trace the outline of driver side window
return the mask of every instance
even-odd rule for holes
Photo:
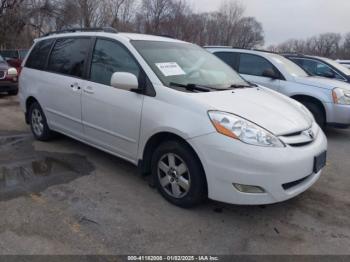
[[[240,57],[239,68],[239,72],[240,74],[244,74],[263,77],[263,73],[268,70],[271,70],[277,74],[275,67],[268,61],[264,58],[256,55],[248,54],[242,54],[241,52]]]
[[[345,79],[341,76],[330,67],[327,65],[321,62],[313,60],[304,60],[303,63],[305,69],[313,75],[319,76],[326,77],[330,78],[330,76],[334,76],[335,79],[343,80]]]
[[[90,80],[94,82],[106,85],[110,85],[111,78],[113,73],[118,72],[126,72],[134,74],[138,79],[140,74],[140,69],[134,58],[131,55],[124,47],[114,41],[99,39],[96,42],[93,54],[90,73]]]

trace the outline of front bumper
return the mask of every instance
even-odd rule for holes
[[[292,198],[305,191],[317,181],[321,174],[321,171],[316,174],[313,171],[315,157],[327,150],[327,141],[324,133],[320,131],[314,141],[306,146],[294,147],[288,145],[284,148],[268,148],[248,145],[217,133],[215,133],[195,138],[189,140],[189,143],[194,147],[200,158],[205,171],[208,185],[208,195],[210,199],[233,204],[252,205],[269,204],[283,201]],[[243,193],[237,190],[233,185],[233,183],[248,185],[258,186],[264,189],[266,193]],[[282,185],[303,179],[306,178],[294,186],[285,190]]]
[[[325,109],[326,107],[327,117],[327,122],[329,125],[340,126],[350,126],[350,105],[342,105],[331,103],[324,103]]]
[[[0,92],[5,92],[14,91],[18,90],[18,84],[17,82],[13,82],[9,81],[0,80]]]

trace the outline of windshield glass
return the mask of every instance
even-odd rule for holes
[[[305,77],[309,76],[303,69],[293,62],[286,58],[282,56],[272,54],[274,55],[271,55],[273,60],[279,64],[283,66],[283,67],[288,73],[294,77]]]
[[[326,58],[321,58],[322,60],[331,65],[346,75],[350,76],[350,69],[349,69],[337,62],[333,60]]]
[[[4,60],[0,54],[0,63],[3,63],[4,61]]]
[[[234,85],[238,85],[249,86],[249,84],[238,75],[234,70],[212,54],[195,45],[187,43],[152,41],[131,41],[133,45],[145,60],[165,86],[171,86],[171,83],[175,83],[183,85],[193,85],[204,86],[219,89],[227,89]]]

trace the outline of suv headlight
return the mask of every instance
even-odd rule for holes
[[[225,135],[234,139],[236,139],[248,144],[253,145],[267,147],[284,147],[285,145],[275,136],[266,130],[255,124],[247,120],[232,114],[224,112],[218,111],[209,111],[208,114],[211,121],[218,133]]]
[[[350,105],[350,90],[345,89],[341,88],[334,88],[332,92],[333,102],[336,104]]]

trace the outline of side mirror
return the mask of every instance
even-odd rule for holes
[[[262,75],[263,77],[267,77],[273,79],[278,79],[280,78],[278,74],[272,69],[265,69],[267,70],[263,71]]]
[[[134,89],[138,89],[139,85],[137,77],[134,74],[125,72],[114,72],[111,78],[111,85],[112,87],[128,91],[130,91]]]
[[[15,68],[9,68],[7,71],[7,75],[11,77],[17,77],[18,75],[17,69]]]

